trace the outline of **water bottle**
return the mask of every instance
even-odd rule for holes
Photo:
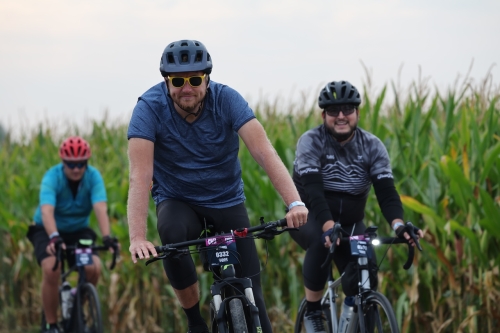
[[[62,315],[63,319],[68,319],[70,316],[71,312],[70,311],[71,306],[72,308],[71,289],[71,285],[66,281],[65,280],[60,288]]]
[[[346,297],[343,303],[341,316],[340,316],[338,333],[346,333],[352,316],[355,303],[355,298],[351,296],[347,296],[349,297]]]
[[[69,296],[67,307],[67,311],[68,317],[70,317],[72,312],[72,308],[74,303],[74,299],[76,294],[77,288],[73,287],[72,289],[71,287],[70,298]]]

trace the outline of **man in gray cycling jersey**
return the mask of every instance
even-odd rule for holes
[[[148,196],[152,179],[151,193],[157,208],[157,228],[163,244],[179,242],[198,238],[205,222],[214,225],[215,232],[226,232],[251,225],[243,202],[245,198],[238,154],[240,136],[256,161],[266,172],[284,202],[290,209],[286,216],[289,227],[297,227],[307,222],[308,211],[303,203],[286,168],[270,143],[263,128],[242,96],[230,87],[210,80],[212,68],[212,58],[203,44],[195,40],[181,40],[168,44],[161,57],[160,70],[163,80],[143,94],[135,106],[128,130],[130,169],[130,183],[128,209],[132,261],[137,262],[136,255],[141,259],[150,257],[148,251],[157,256],[154,246],[146,238],[146,221],[148,213]],[[189,332],[208,332],[208,328],[200,314],[198,285],[196,269],[190,256],[164,259],[164,269],[188,319]],[[248,239],[235,241],[243,264],[237,272],[237,276],[251,277],[263,333],[271,332],[271,325],[265,307],[260,282],[260,265],[254,242]]]
[[[308,333],[324,333],[320,303],[328,272],[320,267],[327,255],[330,244],[329,236],[335,223],[341,223],[343,228],[355,235],[362,234],[366,228],[363,222],[365,206],[372,183],[383,215],[395,231],[403,227],[403,210],[400,198],[395,188],[388,153],[382,142],[374,135],[357,127],[360,114],[359,107],[361,100],[360,95],[356,88],[347,81],[334,81],[327,84],[320,92],[318,102],[322,112],[323,124],[304,133],[298,141],[294,166],[293,179],[303,201],[309,209],[309,222],[299,229],[301,232],[291,233],[292,238],[306,251],[303,267],[303,273],[307,306],[304,324]],[[341,274],[352,260],[348,244],[337,247],[333,260]],[[343,288],[347,296],[356,291]],[[423,237],[422,231],[418,230],[417,235]],[[408,234],[403,235],[408,239]]]

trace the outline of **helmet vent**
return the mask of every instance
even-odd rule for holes
[[[187,53],[183,53],[185,54],[181,54],[181,62],[183,63],[188,62],[189,56]]]
[[[350,100],[353,96],[354,92],[354,90],[351,90],[348,97]]]
[[[195,62],[201,62],[203,57],[203,52],[201,51],[197,51],[196,53]]]
[[[342,86],[341,91],[341,96],[345,96],[346,90],[346,86]]]
[[[172,54],[173,53],[169,53],[167,56],[167,62],[170,63],[175,63],[174,58]]]
[[[188,43],[187,42],[183,42],[182,41],[181,46],[188,46]]]

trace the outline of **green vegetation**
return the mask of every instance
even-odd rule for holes
[[[395,91],[397,101],[387,106],[385,88],[377,96],[363,95],[360,126],[379,136],[389,151],[397,185],[405,207],[405,217],[425,229],[424,252],[417,254],[413,267],[407,272],[402,269],[407,250],[401,246],[391,248],[381,266],[379,288],[392,302],[404,332],[495,332],[500,324],[500,279],[499,275],[500,249],[500,93],[490,90],[491,82],[475,88],[466,84],[445,94],[416,83],[403,98],[401,91]],[[40,125],[39,129],[26,134],[19,140],[13,140],[8,128],[0,144],[0,287],[0,331],[32,331],[39,323],[41,306],[39,293],[40,271],[25,235],[37,203],[39,185],[44,172],[58,161],[57,146],[63,136],[81,132],[79,128],[71,128],[62,136],[56,135],[54,130]],[[109,332],[180,332],[186,330],[184,316],[159,263],[146,267],[141,263],[133,266],[128,253],[129,244],[126,211],[128,172],[126,126],[105,120],[92,122],[91,133],[85,135],[93,148],[92,164],[102,171],[107,186],[113,234],[119,237],[122,247],[122,259],[114,271],[105,270],[98,287]],[[276,332],[291,332],[299,301],[303,295],[301,276],[303,251],[285,234],[268,243],[257,241],[264,269],[263,284],[270,315]],[[302,133],[320,123],[320,114],[315,105],[295,107],[293,114],[263,101],[255,109],[278,153],[291,171],[296,141]],[[268,221],[284,216],[283,205],[266,176],[243,146],[240,153],[250,217],[256,224],[261,215]],[[375,196],[371,193],[366,212],[366,223],[379,226],[381,236],[391,232],[378,207]],[[212,278],[199,267],[203,310],[208,315],[208,287]],[[157,243],[155,210],[151,203],[148,233],[150,240]],[[104,253],[101,257],[109,263],[110,256]],[[383,257],[385,249],[380,249],[379,258]]]

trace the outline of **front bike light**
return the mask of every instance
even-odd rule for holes
[[[380,240],[378,239],[373,239],[371,242],[372,245],[376,246],[380,245]]]

